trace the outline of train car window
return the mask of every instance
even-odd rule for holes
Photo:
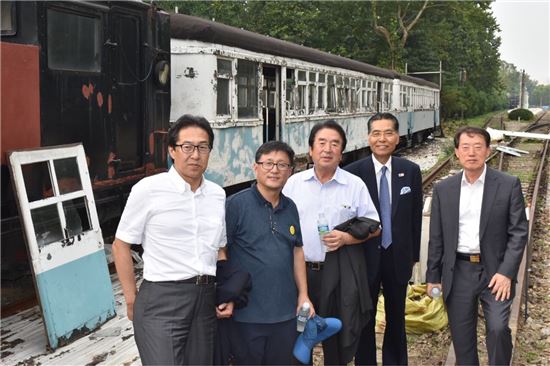
[[[317,109],[320,111],[324,111],[326,107],[325,102],[326,85],[325,81],[326,79],[326,75],[322,73],[318,74],[318,78]]]
[[[298,82],[297,91],[297,97],[298,99],[296,107],[298,114],[305,114],[306,106],[306,84],[302,82]]]
[[[56,204],[40,207],[35,209],[31,209],[31,216],[38,248],[41,249],[47,245],[57,242],[64,238],[58,210]]]
[[[33,202],[51,197],[53,196],[53,193],[51,176],[47,162],[37,162],[39,163],[25,164],[21,166],[28,201]]]
[[[85,197],[80,197],[75,199],[64,201],[62,205],[65,216],[66,222],[66,227],[67,233],[65,234],[69,237],[73,237],[86,231],[91,230],[91,226],[87,201]]]
[[[243,60],[238,60],[237,70],[238,94],[238,118],[258,118],[258,83],[257,79],[258,65],[259,64]]]
[[[316,109],[316,105],[315,104],[317,100],[317,87],[316,82],[317,74],[315,73],[310,72],[309,74],[308,89],[308,112],[309,114],[313,114]]]
[[[16,6],[15,1],[0,1],[1,6],[0,10],[1,22],[1,35],[3,36],[16,35]]]
[[[351,79],[350,81],[351,85],[350,90],[350,111],[352,112],[356,112],[358,107],[358,90],[360,90],[360,81],[355,79]]]
[[[287,111],[287,115],[291,115],[294,113],[295,105],[295,78],[294,80],[295,70],[293,69],[288,69],[287,67],[286,74],[286,97]]]
[[[328,83],[327,98],[327,111],[330,112],[336,112],[336,88],[335,77],[332,75],[328,75],[328,80],[327,85]]]
[[[54,160],[54,167],[59,188],[60,194],[64,194],[82,190],[82,184],[80,178],[77,161],[75,157],[62,159]]]
[[[52,69],[95,72],[101,72],[101,49],[102,39],[100,31],[101,27],[100,19],[60,11],[53,9],[48,9],[47,16],[48,67]]]
[[[232,64],[231,60],[219,59],[217,61],[217,106],[216,115],[230,115],[230,80],[232,76]]]

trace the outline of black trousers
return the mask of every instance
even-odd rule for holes
[[[318,315],[322,317],[327,317],[334,316],[334,314],[322,314],[319,312],[320,306],[320,301],[322,294],[322,286],[323,270],[314,270],[308,267],[306,267],[308,286],[308,295],[314,306]],[[339,332],[331,337],[322,342],[323,350],[323,359],[324,365],[338,365],[342,364],[341,360],[342,358],[339,351],[340,349],[340,343]],[[330,309],[332,304],[326,304]],[[331,297],[331,300],[335,301],[335,297]],[[313,357],[312,356],[310,365],[313,361]]]
[[[134,306],[134,330],[136,343],[143,365],[213,365],[214,345],[216,326],[215,303],[215,284],[204,285],[186,284],[179,282],[152,282],[144,280],[139,290]]]
[[[278,323],[266,324],[257,323],[233,322],[239,337],[239,345],[235,353],[235,360],[237,365],[289,365],[293,364],[293,349],[298,333],[296,329],[296,318],[290,320]]]
[[[456,260],[451,291],[446,300],[451,335],[455,351],[457,365],[479,365],[479,361],[477,349],[477,332],[478,310],[479,303],[481,303],[486,323],[486,341],[489,365],[510,365],[513,346],[509,321],[515,287],[512,283],[510,300],[496,301],[495,295],[491,294],[491,289],[487,287],[490,280],[487,276],[481,263],[471,263],[466,261]]]
[[[383,365],[404,365],[408,364],[407,346],[404,315],[407,284],[402,284],[398,282],[395,276],[394,263],[393,254],[394,256],[393,245],[385,249],[381,248],[379,269],[376,274],[369,271],[369,287],[373,303],[373,308],[369,321],[362,332],[358,349],[355,359],[355,365],[377,365],[376,354],[376,337],[375,333],[376,317],[376,312],[379,292],[382,284],[384,299],[386,324],[385,328],[382,351],[382,361]]]

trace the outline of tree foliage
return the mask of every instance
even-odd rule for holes
[[[515,83],[502,75],[499,51],[500,39],[497,35],[498,26],[489,6],[491,2],[475,1],[444,1],[424,0],[420,1],[185,1],[162,1],[157,4],[170,12],[178,5],[179,12],[205,18],[376,65],[395,69],[404,72],[406,63],[408,72],[437,71],[441,60],[444,73],[442,83],[442,117],[471,116],[506,107],[506,90]],[[424,77],[438,84],[440,78],[436,75],[429,75]]]

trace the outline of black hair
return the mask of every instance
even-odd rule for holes
[[[490,136],[488,132],[484,129],[479,127],[471,126],[466,126],[459,128],[456,132],[454,138],[454,144],[455,148],[458,148],[460,140],[460,136],[465,133],[469,136],[474,135],[481,135],[484,139],[486,144],[486,148],[490,146]]]
[[[311,130],[308,141],[310,148],[312,148],[315,140],[316,134],[321,130],[326,128],[335,130],[339,133],[342,139],[342,151],[344,151],[347,143],[347,140],[345,132],[341,126],[333,119],[315,124]]]
[[[208,134],[209,140],[209,145],[211,149],[213,146],[214,138],[214,134],[212,129],[208,121],[204,117],[198,116],[194,116],[189,114],[185,114],[178,119],[170,128],[168,132],[168,145],[174,148],[176,145],[180,130],[189,127],[197,127],[202,129]]]
[[[295,153],[293,149],[286,143],[281,141],[268,141],[261,145],[257,150],[255,156],[255,161],[258,163],[262,155],[268,154],[275,151],[280,151],[285,152],[288,156],[291,166],[294,166],[294,159]]]
[[[368,133],[370,133],[372,128],[372,123],[379,120],[391,120],[393,123],[394,130],[398,132],[399,130],[399,122],[398,120],[393,114],[389,113],[375,113],[368,121]]]

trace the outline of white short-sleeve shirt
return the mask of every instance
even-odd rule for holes
[[[115,236],[124,242],[143,245],[144,278],[150,281],[171,281],[187,279],[199,275],[215,275],[218,249],[226,245],[225,212],[225,192],[220,186],[203,178],[202,184],[194,193],[190,186],[173,167],[167,172],[144,178],[133,187],[123,213]]]
[[[331,230],[339,224],[354,217],[367,217],[379,221],[379,217],[365,184],[360,178],[338,167],[332,179],[322,184],[315,175],[314,168],[295,174],[289,178],[283,189],[283,193],[294,201],[298,209],[302,233],[304,253],[306,261],[316,262],[325,260],[325,252],[318,233],[317,222],[320,212],[323,212]]]

